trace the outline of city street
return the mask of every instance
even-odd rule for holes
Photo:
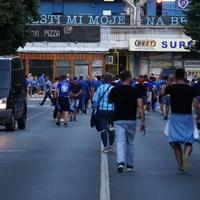
[[[183,175],[177,174],[177,168],[174,155],[167,142],[167,138],[163,135],[162,131],[166,122],[159,112],[152,113],[148,113],[146,117],[147,121],[146,135],[144,137],[141,132],[137,131],[135,142],[135,171],[131,172],[117,173],[115,160],[116,154],[114,153],[107,154],[101,153],[101,147],[100,138],[96,130],[89,127],[89,114],[79,115],[77,122],[70,122],[68,127],[61,126],[57,127],[53,121],[52,116],[53,108],[48,100],[43,107],[39,105],[39,101],[28,101],[28,121],[26,130],[17,130],[14,132],[5,132],[4,127],[0,127],[0,195],[2,200],[107,200],[198,200],[200,195],[199,185],[200,177],[200,145],[195,143],[193,153],[190,160],[190,169],[188,173]]]

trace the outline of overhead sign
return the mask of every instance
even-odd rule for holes
[[[146,16],[142,18],[142,25],[149,26],[181,26],[186,23],[187,23],[187,21],[186,17],[182,16],[159,16],[161,17],[155,16]]]
[[[200,60],[185,60],[184,63],[184,67],[192,68],[195,67],[200,68]]]
[[[41,15],[40,20],[36,21],[35,20],[32,24],[52,25],[95,25],[107,25],[111,26],[114,25],[121,26],[126,25],[130,25],[130,17],[125,15],[113,15],[109,16],[103,15],[102,16],[96,15]]]
[[[189,51],[185,48],[190,47],[191,47],[193,43],[190,39],[161,39],[143,38],[140,38],[136,39],[130,39],[130,51],[159,51],[172,52],[170,51],[177,52],[182,52]]]
[[[61,25],[53,26],[48,25],[44,26],[40,25],[31,25],[30,28],[31,29],[33,42],[40,42],[44,41],[51,42],[99,42],[100,40],[100,27],[98,26],[65,26]]]

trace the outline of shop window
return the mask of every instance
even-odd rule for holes
[[[92,64],[92,76],[102,75],[102,67],[103,61],[101,60],[94,60]]]
[[[63,60],[59,60],[59,62],[58,60],[56,64],[57,68],[57,73],[56,71],[57,76],[60,76],[64,74],[68,76],[69,78],[70,74],[70,63],[67,61]]]
[[[174,60],[174,66],[177,67],[182,67],[182,60]]]
[[[75,76],[78,77],[83,76],[84,78],[85,80],[88,75],[88,69],[89,63],[86,61],[75,61]]]
[[[171,67],[173,65],[172,61],[168,60],[170,61],[164,60],[163,61],[157,60],[150,60],[150,64],[149,67],[152,68],[160,68]]]
[[[42,75],[43,74],[44,74],[50,77],[51,79],[53,76],[53,61],[51,60],[30,60],[30,73],[35,76],[39,76],[38,77]]]
[[[140,66],[141,64],[140,71],[139,73],[142,75],[148,74],[148,60],[141,60],[141,63]]]

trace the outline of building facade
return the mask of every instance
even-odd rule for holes
[[[153,0],[148,0],[134,10],[127,1],[115,0],[76,0],[72,1],[66,0],[41,0],[40,5],[40,9],[41,19],[31,25],[31,29],[33,36],[33,42],[27,43],[25,47],[18,50],[24,62],[26,73],[30,72],[35,75],[46,74],[53,78],[64,73],[70,76],[94,76],[108,71],[116,74],[126,69],[130,69],[136,77],[140,74],[160,74],[163,68],[174,66],[187,68],[188,72],[197,73],[199,68],[199,58],[192,55],[184,48],[191,45],[190,39],[184,34],[182,26],[186,19],[183,14],[183,8],[177,8],[177,2],[163,2],[162,7],[162,15],[158,14],[156,4],[151,2]],[[173,7],[175,9],[168,9]]]

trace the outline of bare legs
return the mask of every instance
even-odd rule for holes
[[[183,151],[181,145],[177,142],[175,142],[170,144],[174,150],[176,159],[179,167],[179,169],[186,170],[188,167],[188,160],[192,152],[192,144],[190,143],[186,143],[183,149]]]
[[[58,112],[57,117],[57,123],[55,124],[60,125],[60,123],[61,117],[62,117],[64,121],[64,125],[67,125],[67,112],[65,111],[61,111],[63,112]]]
[[[169,106],[165,104],[163,104],[163,110],[164,120],[167,120],[168,118],[169,110]]]

